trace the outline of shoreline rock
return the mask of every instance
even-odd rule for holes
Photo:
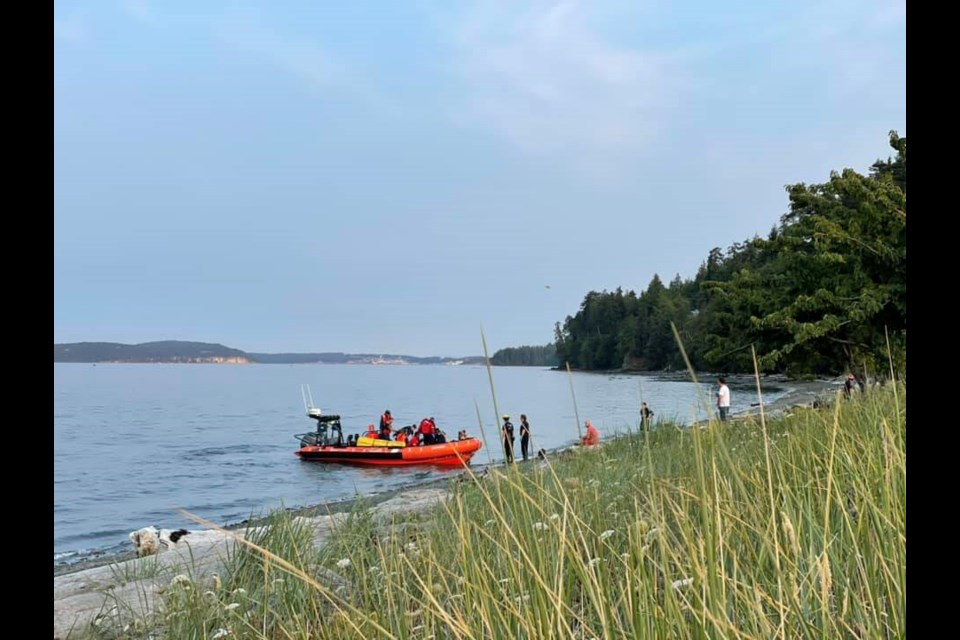
[[[187,543],[159,554],[141,558],[113,559],[100,565],[54,576],[54,638],[62,640],[85,633],[102,617],[110,615],[111,607],[123,607],[138,615],[154,612],[160,603],[160,590],[169,583],[168,574],[174,572],[188,573],[194,581],[206,580],[222,570],[225,559],[237,543],[236,538],[243,538],[247,525],[234,525],[229,533],[205,530],[208,534],[195,544]],[[421,485],[413,491],[399,491],[375,504],[372,509],[375,518],[386,520],[395,515],[426,510],[450,496],[447,488],[431,487]],[[338,511],[313,516],[295,515],[313,530],[313,542],[318,546],[323,544],[337,525],[346,519],[350,509],[344,508]],[[121,584],[124,575],[149,577],[136,578]],[[426,484],[450,481],[446,477]],[[155,567],[144,568],[146,563],[155,563]],[[318,510],[319,506],[308,508]]]

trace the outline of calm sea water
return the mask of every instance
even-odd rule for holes
[[[478,366],[272,365],[96,364],[54,364],[54,564],[96,553],[128,549],[128,532],[149,525],[167,528],[198,527],[177,513],[179,507],[220,524],[236,522],[279,506],[303,506],[377,492],[427,479],[461,472],[429,468],[370,469],[303,462],[293,454],[298,444],[292,435],[313,430],[316,422],[306,417],[299,387],[309,383],[316,406],[342,416],[345,434],[360,432],[389,408],[400,426],[433,416],[450,437],[462,429],[480,437],[477,406],[491,444],[474,457],[474,465],[499,460],[498,429],[486,368]],[[603,435],[636,427],[641,396],[659,417],[672,417],[685,424],[705,416],[693,383],[660,380],[647,376],[574,374],[572,380],[580,420],[590,419]],[[529,416],[535,448],[554,448],[574,443],[578,434],[568,374],[539,368],[499,367],[492,369],[499,407],[518,427],[521,412]],[[756,397],[733,388],[733,411],[747,407]]]

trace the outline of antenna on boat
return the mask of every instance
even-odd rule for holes
[[[315,406],[313,401],[312,394],[309,384],[301,384],[301,393],[305,409],[307,415],[312,417],[321,415],[321,409]]]

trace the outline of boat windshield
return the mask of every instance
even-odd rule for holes
[[[339,417],[335,416],[325,416],[321,418],[317,417],[317,440],[318,444],[340,446],[343,442],[342,429]]]

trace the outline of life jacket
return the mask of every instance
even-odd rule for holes
[[[420,424],[419,431],[424,435],[429,435],[433,434],[435,425],[433,422],[428,419],[424,419]]]
[[[406,444],[409,446],[418,446],[419,444],[419,438],[418,434],[415,433],[408,439]]]
[[[368,425],[368,430],[365,437],[369,437],[375,439],[379,438],[378,437],[378,433],[375,429],[373,424],[369,424],[371,425]]]
[[[405,431],[400,431],[396,436],[396,441],[401,442],[406,442],[407,439],[407,435]]]
[[[381,431],[385,426],[392,428],[393,419],[391,415],[383,414],[380,419],[380,425]]]

